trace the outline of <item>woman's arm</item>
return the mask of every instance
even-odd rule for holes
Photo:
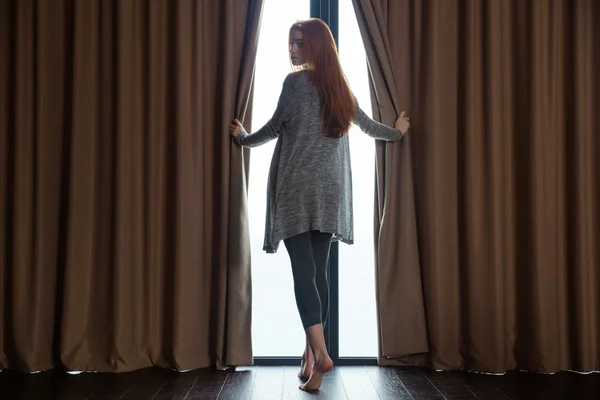
[[[266,143],[278,137],[282,129],[290,114],[289,109],[290,97],[292,93],[292,89],[291,74],[289,74],[284,81],[281,93],[279,98],[277,107],[275,112],[271,119],[260,129],[252,134],[248,134],[240,125],[241,129],[237,135],[232,134],[236,143],[241,146],[248,147],[256,147]]]
[[[363,132],[375,139],[390,141],[398,141],[403,137],[403,133],[397,129],[389,127],[367,116],[356,102],[356,118],[354,122],[358,125]]]
[[[234,136],[234,139],[237,144],[244,147],[257,147],[266,143],[278,137],[279,131],[275,128],[270,119],[263,127],[257,131],[251,134],[249,134],[243,130],[236,136]]]

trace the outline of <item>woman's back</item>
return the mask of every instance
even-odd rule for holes
[[[352,195],[350,157],[348,137],[332,138],[324,135],[321,119],[320,96],[310,81],[309,71],[299,71],[289,75],[286,80],[280,102],[285,102],[279,137],[272,160],[268,184],[269,196],[274,202],[267,207],[268,214],[272,213],[272,221],[278,220],[273,229],[273,238],[269,241],[265,240],[265,247],[269,247],[283,238],[309,230],[317,230],[340,234],[337,238],[348,243],[353,243],[352,224]]]
[[[264,249],[268,253],[276,253],[280,240],[311,230],[316,230],[333,234],[333,238],[349,244],[353,243],[352,177],[348,136],[332,137],[324,131],[321,115],[321,96],[311,81],[312,71],[303,70],[291,73],[286,77],[275,113],[265,126],[251,136],[244,132],[236,139],[242,146],[255,147],[274,139],[278,139],[274,152],[269,174]],[[356,112],[355,123],[371,137],[386,140],[400,140],[401,132],[370,119],[355,102]]]

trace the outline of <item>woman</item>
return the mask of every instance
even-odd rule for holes
[[[352,121],[373,138],[390,141],[399,140],[408,130],[410,125],[403,111],[392,129],[371,119],[359,107],[351,91],[341,68],[334,39],[327,25],[319,19],[310,19],[293,24],[289,33],[289,52],[294,71],[286,77],[275,113],[263,128],[249,135],[237,119],[232,122],[230,132],[237,144],[247,147],[255,147],[277,138],[269,174],[265,234],[263,250],[269,253],[277,252],[279,242],[283,240],[291,261],[297,307],[307,338],[299,377],[307,380],[301,390],[316,390],[321,386],[323,375],[334,367],[325,345],[323,329],[327,319],[328,301],[327,266],[331,242],[335,240],[353,244],[352,180],[348,136],[348,130]]]

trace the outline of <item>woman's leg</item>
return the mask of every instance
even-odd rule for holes
[[[315,280],[321,303],[321,319],[324,329],[327,322],[329,311],[329,294],[328,277],[327,273],[328,269],[330,250],[332,239],[332,234],[319,232],[320,231],[311,231],[311,240],[316,273]]]
[[[315,267],[315,281],[321,304],[321,321],[324,329],[326,325],[329,311],[329,294],[328,279],[327,275],[329,260],[330,249],[332,238],[332,234],[323,233],[316,231],[311,231],[311,242]],[[309,341],[307,336],[304,352],[302,356],[301,369],[298,375],[300,379],[307,380],[310,378],[314,362],[314,356],[310,347]]]
[[[332,370],[334,365],[327,351],[325,343],[322,324],[316,324],[305,329],[306,335],[313,353],[314,359],[314,363],[311,375],[306,384],[299,388],[307,391],[318,390],[322,383],[324,375]]]
[[[289,254],[291,263],[294,283],[295,298],[302,323],[305,328],[322,322],[321,317],[321,303],[316,283],[316,269],[312,249],[311,237],[310,231],[284,240],[284,243]]]
[[[324,339],[322,322],[327,313],[328,300],[325,301],[325,306],[321,305],[320,291],[317,285],[317,270],[318,270],[321,291],[325,290],[322,295],[328,299],[328,294],[326,282],[326,264],[328,256],[328,246],[324,245],[331,242],[331,235],[306,232],[285,240],[284,242],[290,256],[294,281],[294,289],[298,308],[310,348],[313,357],[310,357],[310,350],[303,359],[304,364],[302,374],[306,371],[306,366],[312,364],[310,358],[314,357],[314,367],[311,372],[309,380],[301,389],[308,390],[315,390],[320,387],[324,374],[333,368],[333,364],[327,353]],[[327,249],[326,256],[322,253]],[[315,245],[313,249],[313,238]]]

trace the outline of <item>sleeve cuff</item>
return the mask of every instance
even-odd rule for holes
[[[237,136],[235,137],[234,138],[235,143],[241,146],[242,146],[242,140],[249,136],[247,132],[243,131]]]

